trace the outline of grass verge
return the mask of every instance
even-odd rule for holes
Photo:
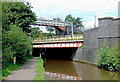
[[[34,80],[46,80],[44,79],[45,77],[45,70],[43,66],[43,62],[42,58],[39,57],[37,60],[36,71],[35,72],[37,73],[35,77],[34,76]]]
[[[17,69],[27,62],[28,60],[34,58],[32,56],[27,58],[26,57],[26,62],[22,63],[23,64],[18,64],[8,63],[6,67],[4,68],[2,68],[2,80],[4,80],[7,76],[11,74],[11,72]]]

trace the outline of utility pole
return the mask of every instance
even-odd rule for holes
[[[66,26],[67,34],[68,36],[68,26]]]
[[[96,28],[96,15],[95,18],[94,28]]]
[[[72,38],[74,34],[73,33],[73,23],[71,23],[72,25],[71,24],[72,28]]]

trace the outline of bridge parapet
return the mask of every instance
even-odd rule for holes
[[[58,41],[72,41],[83,40],[83,35],[81,34],[79,35],[73,35],[75,36],[67,35],[58,36],[48,37],[43,37],[43,39],[39,38],[37,38],[33,39],[33,43],[41,42],[45,42]]]
[[[84,35],[76,35],[72,36],[68,35],[66,36],[57,37],[59,36],[55,37],[57,38],[54,37],[50,39],[51,38],[46,38],[42,40],[38,38],[33,40],[33,44],[32,42],[33,45],[33,48],[68,48],[81,47],[83,44],[83,38],[82,40],[83,36]]]

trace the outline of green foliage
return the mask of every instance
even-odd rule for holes
[[[53,28],[55,27],[46,27],[47,31],[49,31],[49,33],[46,33],[46,37],[57,36],[61,35],[60,34],[58,30],[56,29]],[[55,32],[55,33],[52,32],[56,31]]]
[[[54,27],[48,27],[47,25],[46,30],[49,31],[51,33],[53,33],[54,29],[55,31]]]
[[[63,22],[61,18],[57,17],[52,19],[59,22]]]
[[[84,48],[83,44],[82,46],[81,44],[80,48]]]
[[[39,57],[37,60],[36,71],[38,73],[42,73],[40,72],[45,73],[45,70],[43,66],[44,60],[43,62],[42,58]]]
[[[23,32],[22,31],[20,28],[16,27],[16,25],[11,25],[10,30],[11,31],[4,31],[2,38],[3,38],[2,43],[3,47],[2,45],[3,53],[3,61],[2,61],[4,66],[5,63],[12,62],[12,61],[13,56],[16,56],[17,60],[18,63],[22,63],[22,60],[24,63],[24,58],[27,57],[31,56],[30,55],[30,52],[32,48],[32,44],[31,46],[32,40],[29,38],[31,37],[29,37]]]
[[[21,66],[22,64],[17,64],[7,63],[7,67],[2,68],[2,74],[3,78],[1,79],[5,79],[8,75],[10,75],[13,70],[15,70]],[[34,58],[32,56],[30,57],[26,57],[25,60],[26,60],[23,64],[27,61],[28,60]]]
[[[77,17],[75,20],[75,18],[70,15],[72,14],[70,14],[66,16],[65,21],[68,22],[73,22],[73,26],[75,30],[76,27],[78,32],[75,32],[76,33],[82,32],[84,25],[83,27],[82,20],[81,19],[83,18]],[[80,31],[78,31],[78,30],[79,30]]]
[[[38,38],[39,36],[39,35],[43,32],[38,29],[40,28],[32,28],[30,29],[31,31],[30,35],[32,39],[33,38]]]
[[[36,16],[34,12],[32,12],[31,8],[32,8],[28,2],[25,4],[22,2],[3,2],[2,5],[2,24],[3,26],[1,27],[5,30],[10,30],[10,29],[9,25],[13,24],[17,26],[18,27],[22,28],[23,31],[28,31],[28,29],[29,25],[33,23],[35,20],[36,22]]]
[[[11,46],[9,47],[8,47],[4,49],[3,48],[3,52],[2,56],[3,54],[2,58],[2,62],[3,66],[7,64],[8,62],[12,62],[13,58],[13,55],[16,53],[11,50]]]
[[[45,77],[45,75],[37,74],[36,74],[34,78],[34,80],[42,80],[42,82],[46,79],[44,79]],[[33,80],[33,82],[34,82],[34,81]]]
[[[105,69],[111,71],[120,71],[120,68],[119,63],[120,59],[118,57],[118,49],[119,51],[118,46],[110,48],[109,49],[106,45],[106,41],[104,41],[103,48],[100,49],[100,52],[99,50],[97,55],[99,56],[98,63],[98,67],[103,68],[101,69]]]
[[[32,51],[32,41],[29,36],[27,36],[25,32],[22,31],[24,31],[28,32],[29,30],[29,25],[33,23],[36,19],[36,16],[33,11],[32,13],[31,7],[32,8],[29,3],[25,2],[26,3],[20,2],[2,2],[2,72],[3,76],[6,76],[10,74],[10,72],[17,68],[18,66],[26,62],[28,58],[33,57],[30,54],[31,49]],[[16,56],[16,65],[13,65],[13,57]]]
[[[55,32],[56,34],[54,35],[59,36],[60,35],[59,31],[56,29],[55,28]]]
[[[54,27],[48,27],[47,25],[46,30],[50,32],[51,36],[53,36],[53,31],[54,33],[55,29]]]
[[[41,33],[40,36],[42,35],[42,39],[43,37],[47,37],[47,38],[52,36],[53,35],[50,33]],[[54,34],[53,34],[54,37],[56,35]]]
[[[11,63],[8,63],[6,68],[2,69],[2,76],[7,76],[11,74],[11,72],[19,67],[19,65],[15,65]]]
[[[44,80],[45,76],[45,70],[43,66],[43,62],[44,63],[42,59],[43,58],[38,58],[37,61],[36,69],[36,73],[44,73],[42,74],[36,74],[36,77],[35,75],[34,80]]]
[[[63,22],[63,20],[61,18],[57,17],[52,19],[59,22]],[[61,35],[60,34],[58,30],[56,29],[54,29],[56,37],[57,36]]]

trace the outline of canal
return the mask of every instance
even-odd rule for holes
[[[116,72],[111,72],[104,70],[100,69],[93,65],[79,62],[75,61],[63,60],[48,60],[44,62],[44,66],[46,73],[46,79],[51,80],[118,80],[118,73]]]

